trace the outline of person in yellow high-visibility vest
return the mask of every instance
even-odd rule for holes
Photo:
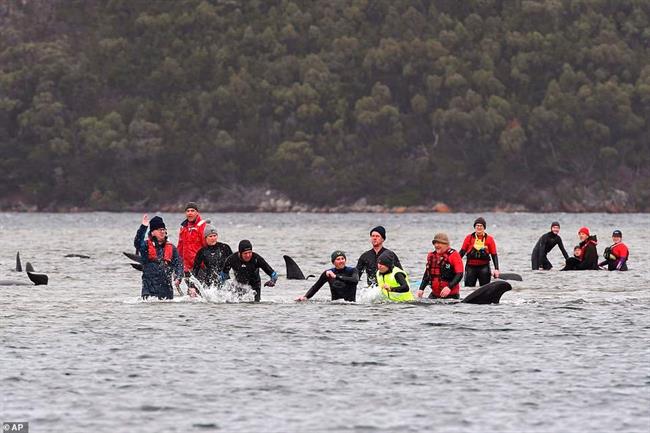
[[[411,292],[408,277],[405,271],[394,265],[394,260],[392,255],[385,252],[378,257],[377,266],[377,283],[381,291],[383,298],[395,302],[405,302],[415,300]]]

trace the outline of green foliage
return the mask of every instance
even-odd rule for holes
[[[493,0],[416,0],[253,1],[203,0],[104,1],[30,0],[0,5],[0,194],[19,193],[40,207],[55,203],[109,208],[146,199],[173,198],[203,190],[208,196],[230,186],[272,186],[301,201],[328,205],[367,197],[371,202],[401,205],[443,200],[463,204],[469,196],[480,202],[518,200],[526,190],[562,181],[592,183],[617,172],[617,186],[642,195],[650,173],[650,55],[650,6],[646,0],[531,0],[508,2]]]

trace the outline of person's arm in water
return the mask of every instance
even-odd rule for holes
[[[265,287],[274,287],[278,277],[277,273],[273,269],[265,260],[265,259],[258,255],[257,260],[258,267],[264,271],[271,279],[264,284]]]
[[[307,292],[306,294],[297,298],[296,301],[304,301],[313,297],[328,280],[327,273],[328,272],[324,271],[319,278],[312,286]]]
[[[488,238],[492,241],[489,244],[489,249],[492,260],[494,265],[494,269],[493,274],[495,278],[499,278],[500,273],[499,266],[497,251],[496,244],[493,238]]]
[[[418,298],[419,297],[423,297],[425,288],[432,283],[432,279],[429,271],[430,267],[431,254],[430,252],[427,258],[425,270],[423,275],[422,278],[420,286],[416,294]]]
[[[462,280],[464,273],[464,272],[460,271],[462,272],[457,272],[452,279],[448,284],[448,287],[453,287],[460,283],[461,279]]]
[[[234,256],[235,258],[235,254],[231,254],[226,260],[222,271],[220,274],[221,280],[224,281],[230,279],[230,277],[229,273],[232,268],[233,264],[232,262]]]
[[[468,235],[464,240],[461,248],[459,252],[459,253],[462,259],[466,253],[471,249],[471,235]]]
[[[558,241],[557,243],[560,250],[566,261],[567,260],[569,259],[569,256],[563,244],[563,242],[560,236],[558,234],[557,239],[558,237]]]
[[[201,266],[204,261],[204,257],[203,252],[204,254],[204,250],[202,247],[197,253],[194,260],[192,271],[193,275],[197,275],[201,268]]]
[[[410,289],[406,280],[406,276],[404,273],[400,272],[396,274],[395,275],[395,279],[398,284],[401,286],[390,288],[391,293],[392,292],[403,293],[410,291]]]
[[[175,279],[174,281],[175,287],[179,288],[182,279],[184,275],[183,267],[183,263],[176,247],[173,247],[173,251],[171,263],[175,275]]]

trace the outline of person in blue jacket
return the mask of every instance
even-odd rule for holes
[[[167,238],[167,231],[163,219],[157,215],[149,221],[147,213],[142,217],[142,223],[137,231],[134,241],[134,245],[140,255],[143,267],[142,278],[142,298],[155,297],[159,299],[173,299],[173,291],[174,285],[178,290],[183,276],[183,265],[176,248]],[[147,228],[149,228],[149,235],[145,238]]]

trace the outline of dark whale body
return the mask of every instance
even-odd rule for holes
[[[508,282],[500,280],[496,280],[478,288],[467,296],[462,301],[463,303],[478,304],[498,304],[502,295],[513,288]]]

